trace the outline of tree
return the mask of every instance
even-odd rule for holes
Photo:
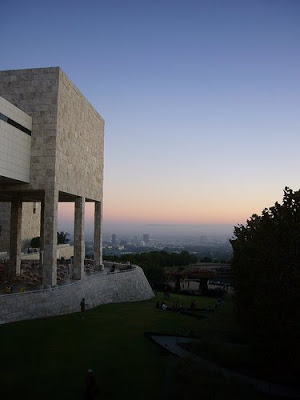
[[[62,232],[57,232],[57,244],[67,244],[70,240],[68,239],[69,233],[61,231]]]
[[[149,266],[142,267],[145,274],[149,282],[153,289],[158,289],[162,290],[165,284],[166,280],[166,276],[165,271],[162,267],[155,265],[147,265]]]
[[[299,324],[300,250],[300,190],[295,192],[287,187],[284,189],[283,204],[276,202],[274,206],[263,210],[261,217],[255,214],[247,221],[246,225],[239,225],[234,228],[234,236],[231,242],[233,250],[233,257],[231,265],[233,282],[235,290],[235,299],[240,319],[253,327],[258,328],[272,339],[296,340],[294,326]]]
[[[39,248],[40,246],[40,237],[35,237],[31,239],[30,246],[32,248]]]

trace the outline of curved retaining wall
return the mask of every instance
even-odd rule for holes
[[[80,302],[82,298],[86,298],[87,310],[101,304],[121,302],[127,302],[145,300],[153,298],[154,294],[141,268],[137,266],[133,269],[115,273],[98,273],[88,276],[79,281],[58,287],[36,291],[4,295],[0,296],[0,324],[16,321],[71,313],[80,311]]]

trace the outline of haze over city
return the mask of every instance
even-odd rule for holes
[[[299,190],[299,106],[300,94],[299,19],[300,3],[296,1],[193,1],[94,1],[69,3],[65,1],[40,2],[30,1],[5,2],[1,7],[1,14],[14,17],[2,19],[0,29],[1,36],[5,41],[5,52],[1,60],[1,70],[50,66],[60,66],[105,120],[104,232],[120,232],[125,229],[137,230],[141,233],[160,231],[204,234],[219,231],[230,237],[234,226],[282,199],[284,186]],[[73,207],[66,203],[59,206],[59,229],[72,230]],[[86,210],[86,230],[91,230],[93,210],[88,204]]]

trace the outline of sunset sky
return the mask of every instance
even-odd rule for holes
[[[231,224],[244,223],[249,216],[281,200],[285,185],[297,191],[300,186],[300,112],[300,2],[296,0],[184,0],[138,0],[46,1],[9,1],[2,3],[0,31],[2,42],[0,69],[11,69],[60,66],[106,121],[105,140],[104,223],[115,222],[197,224]],[[72,218],[72,208],[60,208],[60,220]],[[87,221],[92,212],[87,209]]]

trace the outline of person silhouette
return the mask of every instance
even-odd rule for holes
[[[86,382],[86,394],[85,399],[88,400],[93,400],[98,393],[99,390],[98,389],[97,383],[92,369],[90,369],[87,371]]]
[[[82,298],[81,303],[80,301],[81,314],[81,318],[84,319],[85,308],[86,306],[85,302],[85,298]]]

